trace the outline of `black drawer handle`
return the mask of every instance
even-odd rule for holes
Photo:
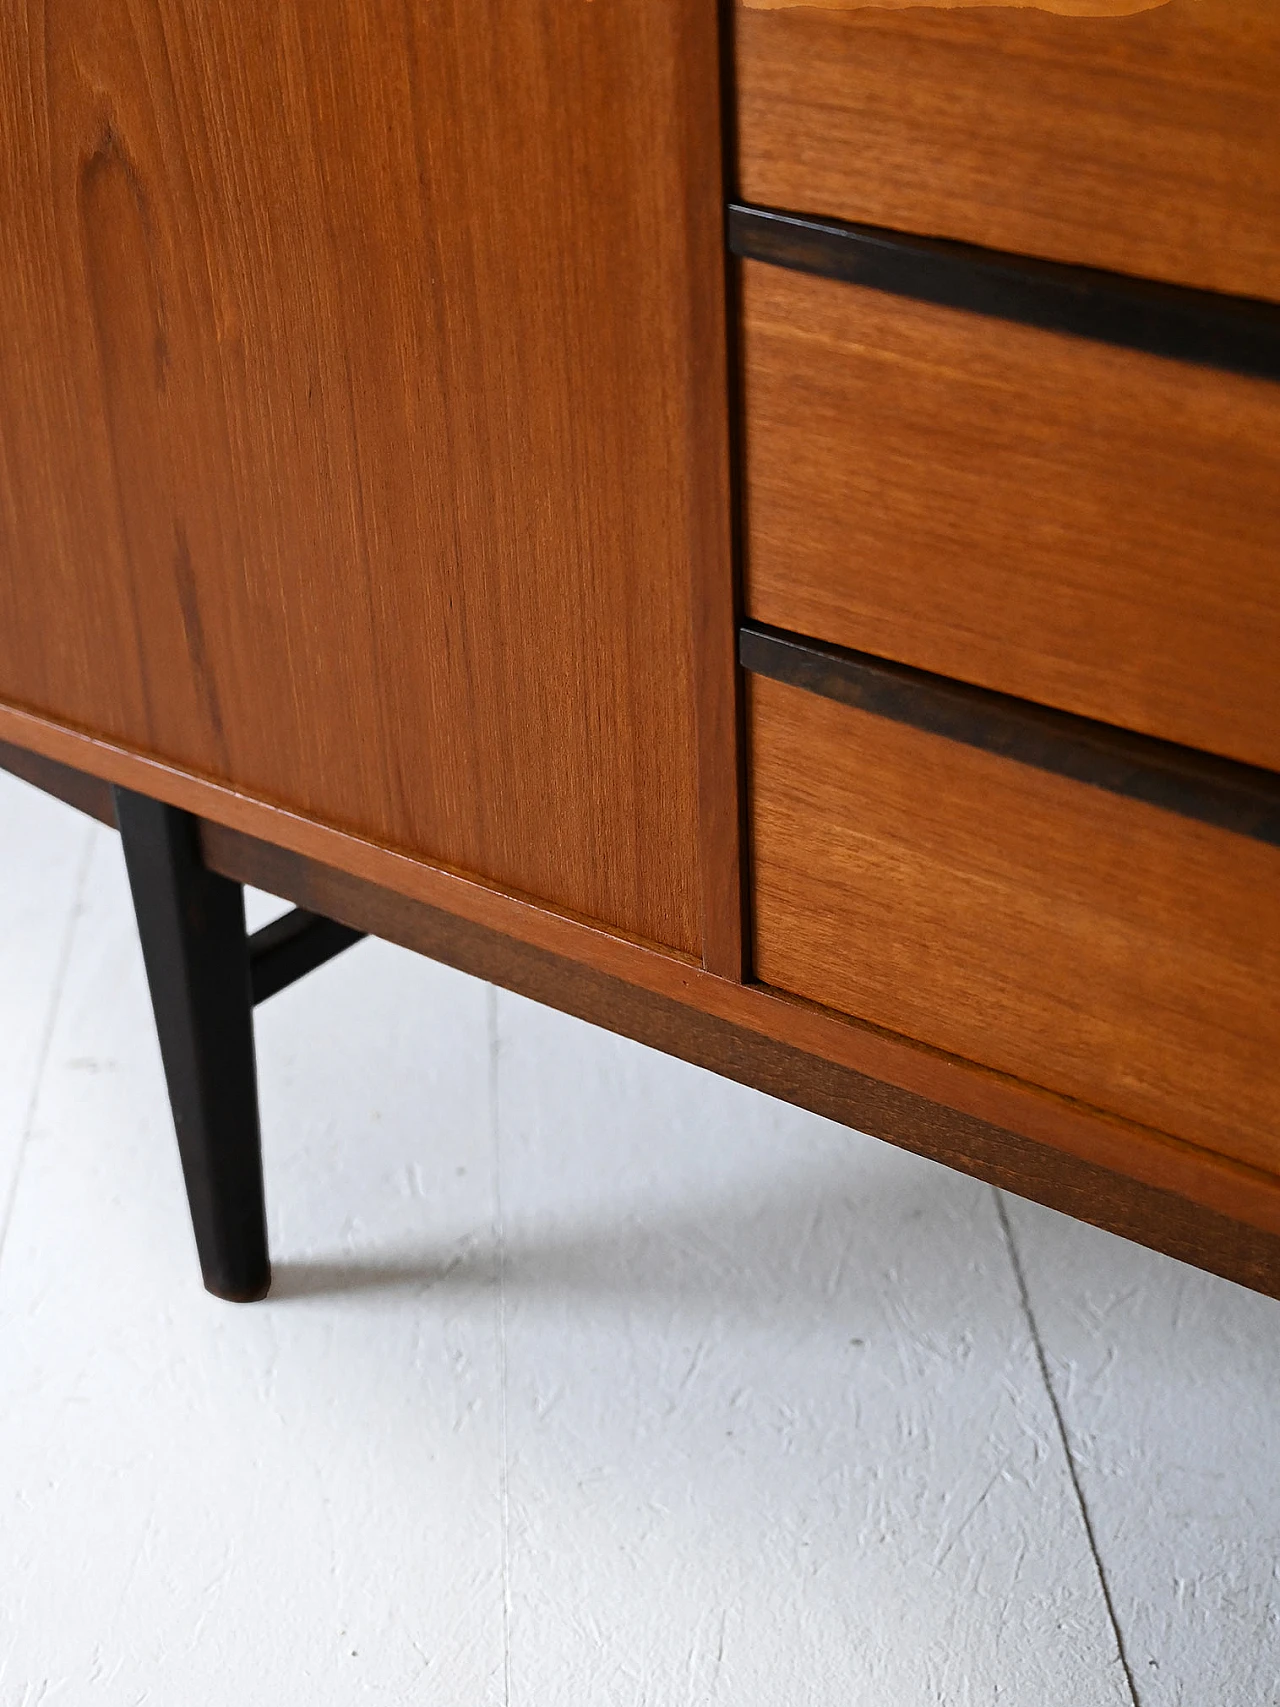
[[[1139,279],[1094,268],[1057,263],[947,240],[914,236],[870,226],[731,203],[728,210],[728,245],[739,256],[919,300],[1261,379],[1280,380],[1280,307],[1265,301]]]
[[[1200,752],[1180,744],[1129,732],[1115,726],[851,650],[824,644],[760,625],[744,623],[739,632],[739,656],[743,669],[912,727],[1275,846],[1280,846],[1280,775],[1265,769]]]

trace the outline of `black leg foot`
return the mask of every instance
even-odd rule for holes
[[[264,1297],[270,1282],[258,1115],[249,954],[241,886],[206,869],[201,862],[196,821],[189,814],[117,787],[115,801],[204,1283],[211,1293],[230,1300],[249,1301]]]

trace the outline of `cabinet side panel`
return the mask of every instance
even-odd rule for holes
[[[720,365],[699,355],[722,278],[705,272],[698,221],[719,225],[716,129],[715,27],[697,28],[694,0],[623,0],[566,8],[541,0],[340,0],[318,7],[296,0],[15,1],[0,19],[0,206],[10,238],[0,303],[0,696],[323,821],[690,954],[702,950],[692,663],[693,563],[704,503],[707,419],[724,421]]]

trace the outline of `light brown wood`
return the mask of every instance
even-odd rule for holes
[[[53,723],[0,707],[0,740],[167,801],[206,819],[206,847],[224,847],[218,831],[249,836],[276,849],[281,870],[298,858],[326,868],[333,886],[377,890],[392,914],[400,901],[434,910],[654,995],[849,1072],[1127,1178],[1259,1231],[1280,1234],[1280,1175],[1225,1159],[1209,1151],[799,998],[710,974],[691,961],[609,933],[593,925],[325,826]],[[906,1115],[886,1136],[910,1142]],[[252,880],[273,887],[265,870]],[[997,1151],[989,1147],[986,1160],[995,1167]]]
[[[1280,298],[1280,200],[1275,189],[1280,140],[1280,10],[1272,0],[1173,0],[1135,15],[1106,18],[1055,15],[1029,8],[890,10],[862,5],[761,10],[739,5],[735,13],[740,191],[763,205],[835,216],[1240,294]]]
[[[1280,387],[752,263],[743,263],[747,614],[765,622],[1249,762],[1280,768],[1280,575]]]
[[[725,420],[720,233],[718,54],[715,13],[691,0],[612,0],[608,6],[361,0],[70,0],[57,7],[15,0],[0,15],[0,697],[338,828],[466,871],[690,955],[701,952],[704,874],[722,890],[734,863],[719,829],[713,875],[701,872],[692,648],[695,574],[729,585],[723,506]]]
[[[764,981],[1257,1166],[1280,1169],[1280,1012],[1271,996],[1280,983],[1280,850],[880,719],[762,677],[750,689],[752,868],[757,973]]]

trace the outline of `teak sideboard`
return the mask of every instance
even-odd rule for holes
[[[0,20],[0,763],[121,829],[206,1285],[227,1298],[260,1297],[268,1285],[251,1005],[371,932],[1280,1297],[1280,8],[1271,0],[1045,0],[1042,5],[640,0],[8,0]],[[249,939],[242,885],[291,899],[300,910]]]

